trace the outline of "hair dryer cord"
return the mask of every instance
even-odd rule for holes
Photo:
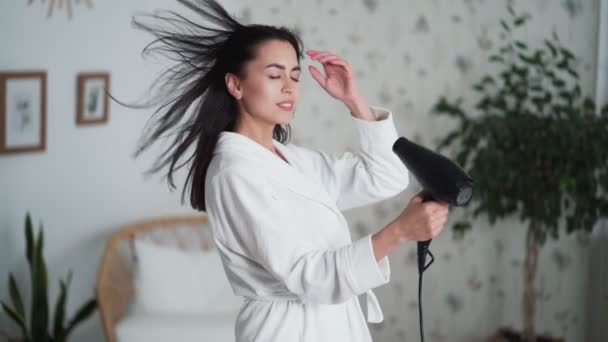
[[[424,342],[423,314],[422,309],[422,277],[424,272],[435,260],[433,255],[428,248],[430,244],[431,240],[426,241],[419,241],[417,244],[418,264],[419,276],[418,302],[419,310],[419,316],[420,330],[421,342]],[[428,264],[426,264],[426,260],[427,254],[431,258]]]

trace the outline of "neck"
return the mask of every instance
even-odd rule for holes
[[[247,114],[240,114],[237,118],[234,128],[234,132],[246,136],[271,151],[275,152],[273,141],[273,133],[275,125],[274,123],[263,122],[255,119],[251,116]]]

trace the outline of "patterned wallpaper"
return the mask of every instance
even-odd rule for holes
[[[499,19],[507,16],[506,1],[472,0],[308,0],[248,0],[239,2],[237,15],[246,23],[264,23],[291,27],[300,33],[306,48],[332,51],[349,61],[354,67],[358,81],[370,103],[391,108],[399,133],[430,147],[453,123],[429,114],[429,110],[440,95],[471,97],[470,86],[484,73],[492,70],[486,58],[501,41]],[[423,286],[426,341],[480,341],[501,326],[522,327],[520,312],[525,231],[517,219],[505,220],[492,227],[483,219],[476,221],[473,231],[458,240],[448,228],[430,245],[437,261],[425,274]],[[563,236],[561,240],[547,243],[540,253],[537,283],[538,288],[536,330],[577,342],[585,340],[586,311],[590,301],[587,294],[591,264],[588,251],[593,241],[587,236]],[[584,94],[594,94],[598,0],[535,0],[511,2],[517,13],[528,13],[532,18],[519,38],[532,45],[555,30],[561,40],[582,59],[577,66]],[[301,101],[292,124],[294,135],[292,142],[334,153],[356,149],[357,138],[345,107],[322,91],[306,70],[301,83]],[[414,243],[402,247],[391,254],[392,276],[390,283],[375,290],[386,315],[383,323],[370,325],[375,341],[418,341],[417,273]],[[415,182],[405,193],[376,205],[345,213],[353,229],[353,238],[376,231],[398,215],[418,188]],[[458,209],[453,209],[448,225],[462,214]],[[311,61],[303,60],[303,71]]]

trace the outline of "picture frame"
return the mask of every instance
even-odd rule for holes
[[[47,85],[47,71],[0,71],[0,155],[26,152],[41,151],[46,150],[46,119]]]
[[[102,124],[108,121],[109,104],[110,74],[105,72],[86,73],[82,72],[77,74],[77,82],[76,125]]]

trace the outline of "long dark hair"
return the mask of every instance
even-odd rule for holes
[[[152,14],[141,14],[133,17],[133,25],[154,35],[156,39],[142,50],[142,57],[151,52],[159,52],[177,63],[163,72],[154,82],[150,90],[157,84],[162,92],[153,96],[149,102],[136,108],[160,105],[151,118],[161,113],[161,117],[146,129],[134,154],[134,159],[166,133],[176,134],[171,144],[159,157],[146,174],[154,174],[169,164],[167,178],[170,188],[174,189],[173,172],[191,162],[181,199],[183,205],[185,192],[190,182],[190,205],[197,210],[207,210],[204,197],[206,173],[221,131],[232,131],[237,117],[237,102],[227,89],[225,83],[225,73],[233,73],[243,80],[246,76],[244,70],[245,63],[255,58],[257,45],[269,40],[279,40],[289,42],[294,48],[299,61],[302,57],[303,45],[300,38],[290,29],[265,25],[242,25],[214,0],[177,0],[182,4],[199,15],[204,23],[198,23],[171,10],[156,11]],[[273,138],[283,143],[290,141],[291,127],[277,124],[273,131]],[[180,165],[175,166],[191,145],[195,145],[192,155]],[[138,17],[153,18],[153,24],[144,24]],[[204,26],[206,22],[214,23],[216,27]],[[164,28],[160,23],[169,25]]]

